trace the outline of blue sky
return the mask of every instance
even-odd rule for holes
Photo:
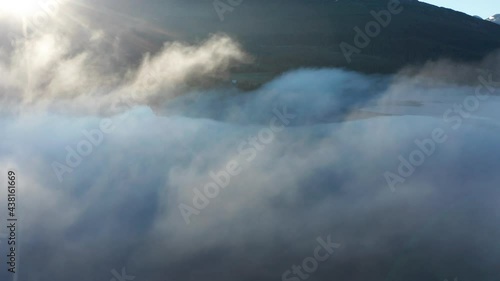
[[[421,2],[426,2],[434,5],[441,6],[464,12],[471,15],[478,15],[484,18],[491,16],[495,14],[500,14],[500,5],[498,0],[459,0],[461,1],[453,0],[426,0]]]

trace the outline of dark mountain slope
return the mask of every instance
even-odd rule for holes
[[[371,13],[387,10],[389,0],[243,0],[222,15],[223,22],[214,7],[214,0],[153,0],[146,5],[139,1],[131,1],[117,0],[104,1],[89,0],[97,11],[113,11],[139,18],[146,18],[162,32],[141,31],[139,27],[128,27],[122,34],[132,34],[130,40],[124,37],[123,42],[138,42],[137,38],[142,38],[155,47],[145,50],[130,50],[130,56],[139,59],[145,51],[157,51],[164,41],[175,40],[194,42],[206,39],[209,34],[224,32],[237,39],[249,53],[255,57],[255,64],[236,70],[236,73],[253,74],[251,80],[258,84],[281,72],[298,67],[341,67],[366,73],[392,73],[408,65],[419,64],[427,61],[447,58],[457,61],[477,61],[500,48],[500,25],[448,9],[413,0],[400,0],[403,8],[402,12],[393,16],[387,27],[382,28],[380,34],[371,39],[370,44],[351,56],[350,63],[343,54],[340,46],[342,42],[355,46],[354,39],[356,35],[354,28],[358,27],[364,30],[366,25],[375,20]],[[220,3],[239,2],[235,0],[216,0]],[[107,22],[111,21],[110,14],[102,12]]]
[[[249,52],[257,58],[255,64],[239,71],[276,74],[289,69],[300,67],[342,67],[367,73],[392,73],[409,64],[417,64],[432,60],[447,58],[459,61],[477,61],[500,48],[500,26],[468,15],[463,13],[417,1],[401,0],[402,12],[393,16],[388,26],[382,28],[380,34],[372,39],[369,45],[358,54],[353,54],[349,63],[339,45],[344,42],[354,46],[355,26],[365,30],[366,24],[375,20],[370,11],[387,10],[388,0],[276,0],[256,1],[245,0],[232,11],[222,14],[225,20],[221,21],[213,6],[213,1],[192,1],[188,3],[178,0],[168,2],[176,11],[166,16],[158,15],[163,26],[177,34],[178,39],[193,41],[205,37],[209,33],[224,32],[238,39]]]
[[[440,58],[449,58],[459,60],[478,60],[500,47],[500,26],[454,11],[415,1],[402,3],[403,11],[399,14],[393,15],[390,24],[380,32],[361,53],[352,56],[352,63],[348,63],[339,46],[343,41],[354,46],[355,26],[364,30],[367,23],[374,20],[369,11],[378,11],[386,9],[388,1],[327,1],[321,0],[299,1],[285,1],[276,0],[265,2],[245,2],[232,13],[226,13],[224,22],[215,23],[212,30],[226,32],[240,39],[247,48],[260,59],[262,68],[281,69],[305,65],[318,66],[341,66],[365,72],[392,72],[407,64],[417,63]]]

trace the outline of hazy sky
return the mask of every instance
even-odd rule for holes
[[[471,15],[478,15],[484,18],[500,13],[500,5],[498,0],[463,0],[459,1],[453,0],[426,0],[425,2],[433,4],[439,6],[441,6],[464,12]]]

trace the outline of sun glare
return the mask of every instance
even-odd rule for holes
[[[20,17],[24,17],[28,16],[34,12],[39,6],[39,5],[37,0],[0,0],[0,12],[3,14]]]

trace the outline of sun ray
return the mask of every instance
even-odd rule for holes
[[[39,5],[36,0],[17,0],[13,1],[7,0],[0,0],[0,13],[10,16],[20,17],[20,18],[28,16],[33,13],[38,9]]]

